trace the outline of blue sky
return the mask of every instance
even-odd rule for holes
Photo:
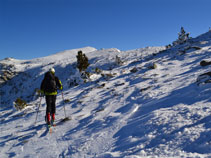
[[[192,38],[208,31],[211,26],[210,15],[211,17],[211,0],[0,0],[0,59],[7,57],[11,57],[19,59],[29,59],[46,56],[52,54],[65,50],[79,48],[87,46],[91,46],[98,49],[103,48],[117,48],[121,50],[128,50],[150,46],[164,46],[173,42],[179,36],[177,35],[182,25]]]

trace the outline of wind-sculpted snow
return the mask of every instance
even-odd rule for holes
[[[127,51],[121,51],[117,49],[103,49],[99,50],[89,47],[61,52],[48,57],[41,58],[25,61],[21,61],[13,59],[0,61],[1,63],[14,64],[13,69],[18,73],[15,77],[5,83],[1,88],[3,92],[2,99],[5,104],[1,104],[0,117],[0,157],[35,157],[44,158],[48,157],[83,158],[100,158],[123,157],[130,158],[153,157],[195,157],[206,158],[211,157],[211,103],[210,97],[211,87],[209,74],[205,79],[198,78],[201,74],[205,74],[210,71],[210,65],[202,67],[199,63],[203,60],[210,60],[211,45],[210,32],[193,39],[187,43],[165,50],[165,47],[150,47]],[[44,74],[52,66],[56,69],[56,74],[62,80],[64,87],[64,99],[69,100],[65,104],[60,91],[57,97],[57,104],[56,123],[64,117],[64,105],[67,115],[71,120],[58,123],[51,134],[47,131],[44,119],[46,106],[44,97],[41,101],[41,105],[39,113],[37,111],[40,99],[33,90],[39,87]],[[78,50],[82,50],[89,59],[90,65],[87,70],[91,75],[85,82],[76,68],[76,56]],[[18,97],[22,97],[26,99],[29,106],[19,112],[11,108],[12,102]],[[22,86],[21,91],[14,93],[14,87]],[[121,64],[115,62],[117,57],[121,60]],[[37,123],[34,124],[35,120],[37,113],[38,115]],[[79,85],[73,85],[77,82]]]

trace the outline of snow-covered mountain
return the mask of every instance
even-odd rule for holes
[[[198,37],[194,38],[183,44],[175,46],[169,49],[162,47],[150,47],[127,51],[121,51],[115,48],[98,50],[91,47],[69,50],[45,57],[31,60],[20,60],[9,58],[0,61],[0,92],[1,96],[0,101],[0,158],[14,157],[21,158],[33,157],[45,158],[49,157],[82,158],[100,158],[123,157],[130,158],[153,157],[211,157],[211,109],[210,94],[211,90],[210,77],[210,65],[204,66],[199,65],[202,60],[211,61],[211,32],[208,32]],[[65,100],[70,100],[65,104],[60,91],[57,97],[57,107],[56,120],[64,119],[64,106],[68,116],[72,119],[56,126],[51,134],[47,132],[44,119],[46,106],[44,98],[39,98],[37,93],[44,75],[51,67],[54,67],[57,75],[63,83],[64,88],[63,92]],[[90,65],[87,70],[90,77],[84,80],[76,68],[76,54],[80,50],[87,55]],[[18,97],[24,100],[28,106],[18,112],[13,106]],[[41,100],[41,106],[38,114],[37,111]],[[34,125],[37,114],[37,123]]]

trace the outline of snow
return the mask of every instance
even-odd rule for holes
[[[123,157],[128,158],[159,157],[184,157],[207,158],[211,157],[211,104],[210,100],[211,84],[207,83],[196,84],[197,79],[199,75],[210,71],[210,66],[200,67],[200,61],[205,60],[210,60],[211,42],[211,33],[209,32],[193,39],[188,43],[176,46],[168,50],[163,47],[150,47],[127,51],[121,51],[115,48],[98,50],[92,47],[88,47],[65,51],[45,57],[31,60],[25,60],[7,59],[0,61],[1,64],[13,65],[13,70],[19,74],[5,84],[1,86],[1,95],[0,124],[0,158],[12,157],[55,158],[65,157],[69,158],[92,158],[90,157],[102,158]],[[57,107],[56,120],[58,121],[64,117],[64,105],[67,115],[72,119],[56,126],[51,134],[47,132],[44,119],[46,106],[44,97],[42,98],[39,113],[37,111],[40,99],[35,93],[35,89],[39,87],[45,73],[50,67],[54,67],[57,75],[64,85],[63,93],[65,98],[71,101],[64,104],[60,91],[57,97]],[[83,51],[89,59],[90,63],[88,70],[91,74],[90,78],[84,83],[76,69],[76,55],[79,50]],[[29,106],[20,111],[16,111],[11,104],[19,97],[26,99]],[[70,86],[70,82],[75,80],[81,83],[77,86]],[[120,57],[123,63],[119,65],[115,62],[116,56]],[[102,73],[95,73],[96,68],[102,69]],[[194,49],[193,46],[199,47],[202,49]],[[36,114],[38,115],[36,125],[35,123]],[[156,69],[152,68],[153,64],[156,64]],[[130,71],[134,69],[135,67],[137,71]]]

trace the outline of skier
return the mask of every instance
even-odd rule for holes
[[[45,119],[48,125],[50,126],[55,121],[56,105],[56,101],[57,89],[63,90],[62,84],[58,77],[55,76],[55,70],[54,68],[50,68],[48,72],[46,72],[43,81],[42,79],[41,88],[41,92],[46,98],[46,103],[47,105],[46,110],[46,114]]]

